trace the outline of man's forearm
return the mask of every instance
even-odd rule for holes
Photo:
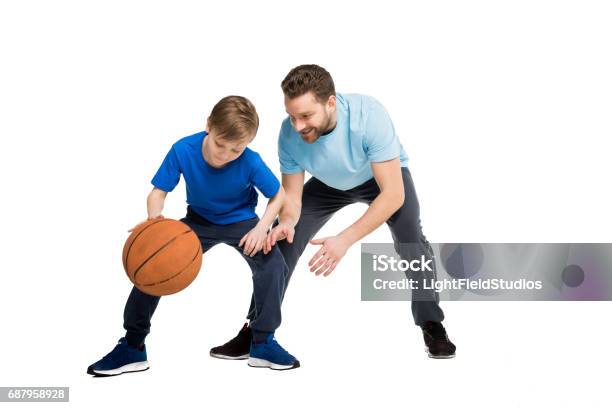
[[[403,204],[404,198],[402,194],[389,193],[381,192],[371,204],[365,213],[354,223],[339,234],[339,237],[343,238],[350,246],[369,234],[389,219]]]
[[[266,229],[270,227],[274,220],[281,210],[285,200],[285,193],[283,188],[281,187],[275,196],[271,198],[262,217],[258,224]]]
[[[283,207],[280,212],[279,217],[279,223],[285,224],[294,227],[298,222],[300,217],[301,209],[301,203],[297,202],[294,200],[286,199]]]

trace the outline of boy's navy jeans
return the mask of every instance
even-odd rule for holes
[[[201,241],[203,252],[207,251],[218,243],[224,243],[235,248],[246,261],[252,270],[253,288],[253,302],[252,307],[256,315],[251,322],[251,328],[256,332],[265,333],[274,332],[279,326],[281,322],[281,302],[287,273],[287,267],[278,247],[265,256],[262,250],[252,257],[243,254],[243,249],[237,246],[243,236],[256,226],[260,219],[256,218],[226,225],[213,224],[200,216],[188,206],[186,218],[180,219],[194,231]],[[150,333],[151,319],[161,297],[145,294],[134,286],[130,294],[124,309],[124,326],[128,343],[136,346],[144,343],[144,339]]]
[[[304,185],[302,197],[302,205],[300,218],[295,228],[294,243],[290,244],[285,240],[279,241],[275,247],[279,247],[288,267],[288,273],[285,283],[285,289],[300,257],[304,251],[308,243],[336,211],[348,205],[355,203],[364,203],[369,205],[380,193],[379,187],[374,178],[358,186],[346,191],[336,189],[328,186],[312,176]],[[433,253],[430,245],[422,231],[419,204],[410,172],[405,166],[401,168],[405,198],[404,204],[386,222],[390,230],[395,245],[395,249],[402,259],[417,259],[424,255],[433,260]],[[441,322],[444,318],[443,312],[439,305],[439,295],[433,290],[421,289],[412,293],[412,314],[416,325],[421,325],[427,321]],[[257,319],[256,302],[252,300],[247,319]],[[423,276],[417,276],[413,271],[409,277],[423,280]],[[435,259],[432,263],[434,279],[436,277]]]

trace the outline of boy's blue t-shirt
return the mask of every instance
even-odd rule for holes
[[[223,225],[251,219],[257,216],[255,210],[258,199],[256,188],[267,198],[273,197],[278,191],[281,183],[263,161],[259,154],[248,148],[237,158],[221,168],[212,167],[204,159],[202,152],[202,143],[207,134],[205,131],[183,138],[176,142],[171,148],[151,182],[156,188],[168,192],[172,191],[178,183],[182,173],[186,184],[187,202],[196,213],[213,223]]]
[[[371,162],[382,162],[399,157],[401,167],[408,167],[408,158],[395,131],[392,121],[383,105],[374,98],[366,95],[336,93],[337,125],[330,133],[320,136],[312,145],[304,142],[300,135],[292,126],[289,118],[284,120],[280,131],[278,147],[281,173],[290,174],[306,171],[327,185],[340,190],[349,190],[373,178]]]

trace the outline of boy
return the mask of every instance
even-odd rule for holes
[[[187,216],[180,220],[190,226],[200,239],[204,253],[219,242],[230,245],[240,252],[252,270],[257,316],[250,324],[253,336],[249,351],[231,359],[247,359],[250,366],[284,370],[299,367],[299,361],[280,346],[273,336],[281,321],[281,300],[287,268],[279,249],[265,255],[262,250],[269,228],[278,214],[284,199],[284,191],[279,182],[257,153],[246,147],[256,136],[259,120],[255,108],[248,99],[238,96],[229,96],[220,100],[213,109],[207,121],[206,131],[183,138],[174,144],[152,180],[153,188],[147,199],[148,220],[161,217],[165,196],[177,185],[182,174],[187,186]],[[124,326],[126,334],[108,355],[88,367],[87,373],[98,376],[111,376],[129,372],[143,371],[149,368],[144,340],[150,330],[150,321],[161,297],[148,295],[133,287],[124,310]],[[258,195],[255,187],[270,200],[261,219],[255,213]]]

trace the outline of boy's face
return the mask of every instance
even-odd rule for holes
[[[285,96],[285,106],[293,127],[299,132],[303,140],[307,143],[313,143],[323,134],[329,131],[335,127],[336,121],[336,99],[335,95],[331,95],[326,103],[322,103],[317,100],[313,92],[309,91],[308,93],[292,99]]]
[[[202,147],[204,156],[207,163],[214,167],[222,167],[239,157],[247,146],[253,140],[254,136],[252,137],[236,141],[227,140],[216,133],[214,129],[211,130],[207,125],[206,130],[208,134],[205,139]]]

